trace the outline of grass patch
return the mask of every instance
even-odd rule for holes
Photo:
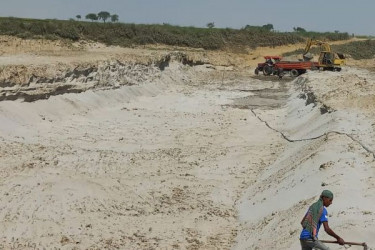
[[[374,58],[375,54],[375,40],[368,40],[364,41],[357,41],[346,44],[340,45],[335,46],[335,50],[339,51],[345,54],[349,55],[354,59],[358,60],[363,59],[369,59]]]
[[[0,18],[0,34],[15,36],[26,39],[34,39],[41,38],[53,40],[56,39],[68,39],[72,41],[77,41],[82,39],[95,41],[104,43],[108,45],[116,45],[127,47],[135,45],[160,44],[185,47],[200,48],[214,50],[228,48],[243,48],[247,47],[254,48],[261,46],[268,46],[272,47],[277,46],[304,42],[306,37],[314,37],[318,39],[335,40],[341,40],[350,38],[347,33],[327,33],[305,32],[275,32],[267,30],[262,27],[253,26],[245,29],[231,29],[184,27],[168,25],[147,25],[141,24],[107,23],[91,22],[68,20],[42,20],[6,17],[8,18]]]

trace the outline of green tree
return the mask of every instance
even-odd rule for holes
[[[118,22],[119,18],[120,17],[116,14],[112,15],[111,16],[111,21],[114,22]]]
[[[94,13],[90,13],[86,15],[85,18],[90,20],[93,21],[98,20],[98,16]]]
[[[244,28],[241,29],[243,29],[251,31],[252,30],[258,30],[263,28],[259,26],[246,25]]]
[[[99,19],[103,20],[104,24],[106,20],[111,17],[110,13],[106,11],[102,11],[97,14],[98,18]]]
[[[267,25],[263,25],[262,28],[267,30],[270,31],[274,29],[273,24],[265,24]]]
[[[209,28],[214,28],[215,26],[214,22],[210,22],[209,24],[208,22],[206,26]]]
[[[81,19],[81,15],[76,15],[76,17],[79,21]]]
[[[299,27],[293,27],[293,30],[296,32],[305,32],[307,31],[303,28]]]

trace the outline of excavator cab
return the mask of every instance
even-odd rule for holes
[[[342,54],[340,54],[332,52],[327,52],[323,51],[320,53],[319,60],[319,67],[323,69],[323,70],[340,71],[341,71],[341,66],[345,64],[345,56]]]
[[[335,57],[334,53],[330,52],[321,52],[320,55],[319,59],[319,63],[323,65],[333,65],[334,63],[334,57]]]

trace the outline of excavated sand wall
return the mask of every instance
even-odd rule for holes
[[[64,65],[63,67],[53,68],[48,66],[40,67],[10,66],[2,69],[0,75],[0,100],[14,100],[22,98],[25,102],[34,101],[40,99],[45,99],[50,96],[68,93],[79,93],[90,89],[115,88],[125,85],[132,85],[152,80],[159,76],[160,70],[157,65],[150,65],[130,64],[122,63],[118,61],[107,61],[96,64],[86,65],[81,65],[74,68]]]
[[[110,89],[117,88],[121,86],[129,86],[152,81],[160,77],[160,73],[169,65],[170,61],[175,61],[183,64],[194,65],[203,64],[200,61],[196,62],[189,60],[185,54],[178,52],[171,52],[161,57],[146,64],[136,63],[130,63],[125,61],[115,60],[100,61],[95,63],[67,64],[29,66],[21,65],[14,65],[2,66],[0,69],[0,101],[22,99],[27,102],[43,99],[47,99],[51,96],[67,93],[78,93],[93,89]]]

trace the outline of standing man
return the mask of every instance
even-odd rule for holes
[[[301,222],[303,229],[300,235],[300,239],[302,250],[310,250],[314,249],[329,250],[329,248],[320,241],[318,240],[318,236],[319,230],[322,224],[326,233],[335,238],[340,245],[344,245],[344,240],[340,237],[329,227],[328,222],[328,216],[326,208],[332,204],[333,197],[333,193],[328,190],[324,190],[321,195],[318,201],[312,204],[309,208],[307,212]]]

